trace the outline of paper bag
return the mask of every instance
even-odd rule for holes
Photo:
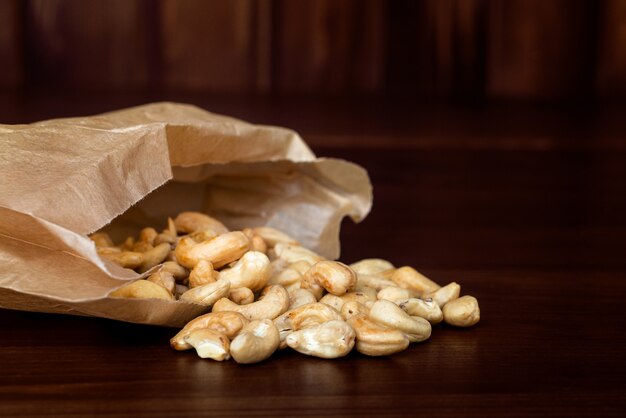
[[[26,125],[0,125],[0,307],[24,310],[94,316],[155,325],[180,326],[206,311],[206,307],[183,301],[120,299],[107,296],[112,290],[143,276],[101,258],[87,235],[103,228],[118,240],[137,233],[144,226],[163,228],[168,217],[185,210],[202,211],[219,219],[232,229],[265,225],[276,227],[295,237],[304,245],[329,258],[339,257],[339,229],[342,217],[349,216],[358,223],[371,209],[372,191],[366,171],[357,165],[342,160],[317,158],[297,134],[288,129],[255,125],[231,118],[210,113],[193,106],[169,103],[157,103],[95,116],[45,121]]]

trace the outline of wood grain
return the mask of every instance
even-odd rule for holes
[[[306,0],[301,2],[277,1],[278,14],[276,18],[276,64],[274,79],[277,91],[283,93],[310,93],[335,94],[381,92],[384,66],[384,25],[383,3],[378,0],[370,0],[363,2],[348,0],[338,2],[330,0]]]
[[[96,89],[132,87],[137,88],[145,87],[150,80],[150,51],[151,33],[148,19],[150,15],[145,8],[150,6],[143,0],[98,0],[87,2],[64,0],[32,0],[27,3],[26,76],[30,87],[56,87],[63,86]]]
[[[534,98],[539,99],[562,98],[584,98],[591,93],[593,84],[593,62],[595,62],[594,50],[597,38],[597,16],[599,9],[599,2],[557,0],[548,2],[537,0],[526,1],[516,0],[512,1],[492,0],[489,4],[489,25],[487,67],[489,76],[487,86],[487,95],[496,98]]]
[[[0,70],[0,88],[13,89],[20,87],[23,79],[23,67],[22,63],[23,53],[23,40],[20,13],[19,0],[7,0],[0,3],[0,63],[2,63]]]
[[[602,24],[600,34],[597,62],[596,83],[596,88],[598,96],[605,99],[617,99],[626,93],[626,58],[623,52],[626,48],[626,2],[618,0],[606,0],[602,2],[603,6],[601,17]]]
[[[163,82],[168,88],[211,90],[221,92],[247,92],[253,89],[257,80],[255,72],[256,66],[254,51],[256,47],[254,25],[256,17],[254,3],[250,0],[220,1],[186,0],[180,1],[164,0],[162,4],[161,22],[163,49]]]

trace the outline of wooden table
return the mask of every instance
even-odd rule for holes
[[[398,265],[411,264],[439,282],[459,281],[463,292],[479,298],[483,320],[471,330],[436,325],[431,339],[390,357],[368,358],[357,353],[332,361],[306,357],[291,351],[280,352],[261,364],[249,366],[201,360],[193,352],[175,353],[167,344],[175,330],[89,318],[0,310],[0,416],[176,416],[452,416],[617,417],[626,415],[626,332],[623,303],[626,293],[626,149],[619,111],[528,109],[453,109],[400,111],[402,105],[369,104],[317,106],[278,102],[196,100],[207,108],[265,123],[277,123],[301,130],[319,155],[347,158],[369,169],[376,197],[372,214],[358,226],[347,220],[342,231],[344,261],[351,262],[364,257],[385,257]],[[25,122],[39,118],[107,110],[107,105],[124,106],[134,101],[68,102],[63,106],[49,106],[55,99],[23,101],[12,108],[9,99],[0,102],[7,122]]]

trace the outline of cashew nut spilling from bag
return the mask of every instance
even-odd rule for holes
[[[480,311],[477,299],[472,296],[461,296],[461,286],[454,281],[443,287],[409,266],[397,267],[387,260],[375,258],[365,259],[349,265],[326,259],[299,244],[297,240],[281,231],[270,227],[245,228],[240,231],[231,231],[220,221],[206,214],[195,212],[183,212],[173,219],[168,218],[167,225],[161,232],[151,227],[143,228],[137,237],[127,237],[119,246],[104,232],[93,233],[90,237],[102,258],[139,273],[150,272],[146,277],[121,286],[109,295],[115,298],[154,298],[176,303],[202,304],[209,312],[192,320],[169,341],[174,350],[195,349],[199,357],[222,361],[230,359],[247,364],[267,360],[276,350],[290,348],[302,354],[329,359],[346,356],[354,349],[367,356],[384,356],[403,351],[411,344],[426,341],[443,323],[457,327],[468,327],[480,322]]]

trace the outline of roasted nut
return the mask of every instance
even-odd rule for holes
[[[209,230],[214,231],[216,235],[218,235],[226,233],[230,231],[219,221],[205,214],[198,212],[181,212],[174,220],[174,224],[177,232],[187,234],[196,232]]]
[[[212,306],[219,300],[229,294],[230,286],[230,282],[227,280],[219,280],[215,282],[193,288],[192,288],[181,295],[180,300],[191,302],[208,306]]]
[[[354,346],[356,333],[345,321],[333,320],[321,324],[317,326],[292,332],[286,338],[286,344],[290,347],[299,352],[304,354],[322,358],[335,358],[342,357],[348,354]]]
[[[180,299],[180,298],[182,295],[183,294],[189,290],[189,287],[181,284],[176,284],[175,288],[175,292],[174,294],[176,298],[176,299]]]
[[[155,298],[156,299],[173,300],[173,295],[160,285],[144,280],[138,280],[125,285],[115,290],[108,295],[112,297],[122,298],[145,299]]]
[[[139,241],[142,242],[152,245],[154,244],[154,241],[158,235],[158,233],[155,229],[151,227],[146,227],[148,228],[143,228],[140,232],[139,237]]]
[[[217,301],[213,306],[213,312],[230,311],[239,312],[247,318],[251,320],[269,319],[273,319],[286,311],[289,305],[289,296],[286,290],[281,286],[268,286],[259,300],[250,304],[242,305],[237,304],[227,298],[223,298]]]
[[[119,249],[110,247],[102,247],[98,249],[98,254],[102,257],[119,265],[125,268],[133,269],[137,268],[143,264],[144,260],[144,254],[142,253],[127,251],[120,251]]]
[[[173,295],[175,292],[175,287],[176,283],[174,278],[172,274],[168,272],[160,271],[149,276],[146,280],[161,286]]]
[[[390,355],[405,350],[408,346],[410,342],[408,337],[401,331],[381,326],[368,319],[364,316],[359,314],[349,318],[347,322],[354,330],[356,334],[356,342],[355,347],[360,353],[371,356],[381,356]]]
[[[299,261],[288,265],[281,269],[276,268],[277,262],[272,262],[273,275],[269,278],[268,284],[274,284],[281,285],[287,288],[299,288],[300,281],[302,280],[304,274],[312,265],[305,261]]]
[[[301,283],[301,287],[310,290],[319,299],[322,295],[324,289],[335,295],[340,296],[354,289],[356,285],[357,279],[356,273],[346,265],[342,263],[334,261],[320,261],[307,270]]]
[[[226,269],[220,271],[218,277],[221,279],[225,279],[229,280],[231,284],[231,288],[247,287],[253,291],[257,291],[265,287],[271,275],[271,263],[267,256],[263,253],[255,251],[247,251],[236,263],[233,267]]]
[[[431,298],[442,308],[449,302],[458,298],[460,294],[460,285],[455,282],[452,282],[447,285],[436,290],[435,292],[425,295],[425,298]]]
[[[368,319],[378,324],[394,329],[396,329],[406,334],[410,342],[420,342],[429,338],[432,330],[430,322],[425,319],[418,316],[410,316],[404,311],[392,302],[385,300],[378,300],[372,306],[369,312]]]
[[[318,303],[304,305],[288,311],[277,317],[274,322],[280,332],[281,348],[286,347],[286,337],[293,331],[315,326],[325,322],[342,319],[341,314],[333,308],[325,304]]]
[[[388,300],[392,302],[402,301],[411,298],[411,292],[407,289],[402,288],[393,286],[391,286],[380,290],[377,294],[377,299],[381,299]]]
[[[183,283],[189,275],[189,271],[174,261],[167,261],[163,263],[161,271],[171,273],[177,283]]]
[[[366,275],[375,276],[379,273],[386,270],[395,269],[394,265],[388,261],[383,259],[374,258],[370,258],[361,260],[349,265],[360,277],[361,274]]]
[[[275,257],[284,261],[288,264],[292,264],[300,261],[304,261],[312,265],[320,261],[324,260],[324,258],[310,250],[298,245],[292,245],[279,242],[274,247],[270,253],[275,255]]]
[[[257,227],[252,229],[254,234],[260,236],[265,242],[269,248],[273,248],[277,243],[281,243],[291,245],[299,245],[298,241],[286,234],[274,228],[268,227]]]
[[[104,232],[99,232],[89,235],[90,239],[95,243],[96,247],[114,247],[114,244],[112,240],[108,234]]]
[[[190,334],[194,330],[206,328],[223,334],[230,339],[234,338],[249,321],[241,314],[234,312],[224,311],[226,312],[213,312],[199,316],[188,323],[170,340],[170,345],[177,350],[186,350],[191,348],[186,339]]]
[[[291,310],[304,305],[317,302],[315,296],[309,290],[305,289],[298,288],[293,290],[289,292],[290,300],[290,304],[288,309]]]
[[[246,364],[254,363],[262,361],[270,357],[273,352],[278,348],[280,340],[278,330],[272,321],[268,319],[256,320],[251,322],[243,328],[239,334],[231,341],[230,350],[233,359],[239,363]]]
[[[217,279],[218,273],[214,270],[213,265],[210,261],[204,260],[200,260],[196,265],[191,271],[188,278],[188,283],[190,288],[201,286],[207,284],[214,283]]]
[[[384,289],[388,287],[395,287],[396,283],[388,279],[377,276],[363,274],[361,273],[357,273],[358,278],[357,283],[356,290],[360,290],[365,287],[372,288],[378,290]]]
[[[405,266],[397,269],[391,276],[391,281],[395,282],[398,287],[404,288],[416,293],[418,295],[422,295],[434,292],[441,287],[438,284],[429,279],[411,267]]]
[[[377,292],[373,288],[364,287],[363,291],[349,292],[341,296],[337,296],[330,293],[323,296],[319,301],[319,302],[328,304],[329,305],[340,311],[342,307],[346,302],[355,301],[359,302],[367,306],[376,301]]]
[[[251,289],[244,287],[241,287],[233,289],[231,287],[228,297],[230,300],[239,305],[245,305],[254,302],[254,294]]]
[[[359,302],[355,301],[345,302],[341,309],[341,314],[342,318],[346,321],[352,317],[360,315],[366,317],[369,315],[369,308],[363,304]]]
[[[207,328],[193,330],[185,339],[188,344],[196,349],[198,356],[202,358],[210,358],[217,361],[229,360],[230,356],[230,340],[223,334]]]
[[[161,263],[165,260],[171,249],[170,245],[166,243],[162,243],[143,253],[144,259],[140,266],[138,267],[139,272],[144,272],[157,265]]]
[[[441,309],[435,301],[431,299],[409,298],[410,299],[393,301],[395,303],[408,314],[412,316],[418,316],[424,318],[432,324],[440,323],[443,319],[443,314]]]
[[[461,327],[469,327],[474,325],[480,321],[480,311],[477,299],[472,296],[466,295],[446,303],[443,308],[443,317],[445,322],[451,325]]]
[[[248,238],[240,231],[225,233],[207,241],[199,243],[189,236],[180,239],[175,251],[176,258],[179,263],[185,267],[192,268],[201,260],[206,260],[211,262],[215,268],[219,268],[239,259],[248,251],[250,243]]]

